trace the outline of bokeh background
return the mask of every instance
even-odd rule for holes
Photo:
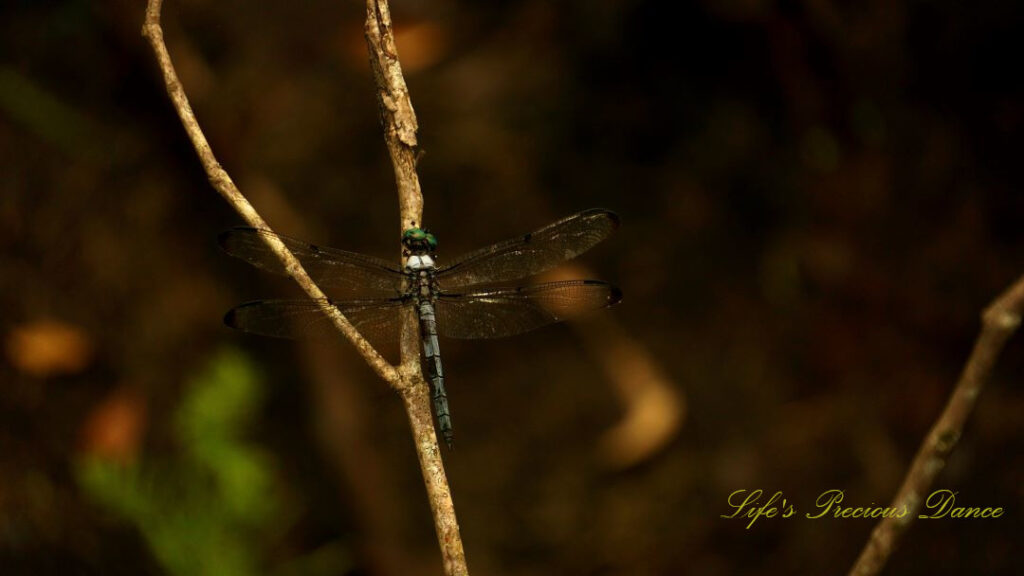
[[[555,327],[500,342],[442,342],[458,445],[444,455],[472,573],[512,575],[838,574],[850,568],[875,522],[801,517],[824,490],[843,489],[851,506],[885,505],[946,398],[978,332],[980,310],[1024,271],[1024,196],[1019,168],[1024,148],[1024,105],[1018,59],[1024,7],[1019,2],[889,1],[515,1],[393,0],[400,52],[419,121],[426,225],[440,237],[442,258],[530,230],[581,209],[600,205],[620,212],[623,228],[567,272],[614,281],[625,291],[624,303],[584,324]],[[241,221],[209,186],[170,106],[141,29],[143,2],[14,0],[0,7],[0,566],[2,574],[441,574],[430,514],[400,403],[344,342],[296,343],[237,334],[221,325],[223,312],[245,299],[298,295],[297,288],[219,253],[216,233]],[[399,230],[393,177],[381,135],[362,33],[363,3],[167,0],[163,15],[170,53],[217,156],[277,232],[397,260]],[[961,505],[1005,507],[999,520],[936,520],[914,524],[887,574],[1021,574],[1023,337],[1011,340],[937,487],[957,491]],[[800,512],[791,519],[725,520],[732,491],[780,491]]]

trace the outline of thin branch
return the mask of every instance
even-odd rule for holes
[[[280,259],[288,273],[312,299],[324,302],[323,310],[342,334],[352,342],[363,357],[378,374],[401,394],[406,408],[429,498],[442,553],[445,573],[451,576],[467,575],[468,571],[449,486],[447,482],[432,421],[428,389],[420,368],[415,315],[410,310],[404,315],[402,335],[402,363],[398,368],[392,366],[370,345],[335,307],[326,304],[326,297],[284,245],[273,236],[265,236],[269,247]],[[391,27],[390,13],[386,0],[367,0],[366,36],[376,83],[385,138],[394,167],[401,211],[400,230],[420,226],[423,202],[416,171],[416,120],[398,59]],[[196,119],[174,68],[164,41],[160,18],[162,0],[148,0],[142,34],[151,44],[164,79],[167,92],[213,186],[251,227],[270,230],[268,226],[238,189],[216,158]]]
[[[918,513],[923,499],[961,436],[964,425],[991,373],[996,360],[1004,345],[1020,325],[1024,314],[1024,275],[987,308],[982,315],[983,326],[959,380],[944,410],[923,441],[907,475],[891,506],[897,511],[905,507],[907,513],[901,518],[885,517],[875,528],[850,572],[850,576],[862,576],[879,574],[902,536]]]
[[[269,230],[269,227],[238,189],[230,177],[217,160],[195,117],[183,88],[178,78],[165,45],[160,20],[161,0],[150,0],[147,7],[142,33],[150,42],[164,78],[166,89],[212,185],[232,206],[249,225],[255,228]],[[300,286],[310,298],[323,302],[323,310],[342,334],[351,341],[374,370],[386,381],[396,383],[400,380],[399,373],[361,336],[347,319],[334,307],[327,304],[325,295],[309,276],[298,261],[277,238],[271,235],[263,235],[272,251],[279,257],[287,272]]]
[[[387,0],[367,0],[365,31],[371,65],[377,88],[377,94],[386,142],[393,165],[399,197],[401,217],[401,231],[421,225],[423,202],[416,166],[419,151],[417,139],[418,124],[401,68],[394,39],[389,6]]]
[[[401,68],[395,43],[388,0],[367,0],[365,30],[370,62],[374,75],[385,140],[393,165],[399,197],[402,230],[421,225],[423,202],[416,167],[418,152],[416,134],[418,125]],[[436,532],[441,549],[445,574],[452,576],[469,575],[450,490],[445,473],[432,420],[428,387],[422,376],[415,317],[410,310],[405,317],[401,342],[402,362],[400,369],[408,385],[400,389],[404,402],[435,523]]]

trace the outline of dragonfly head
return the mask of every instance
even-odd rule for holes
[[[413,254],[432,254],[437,250],[438,243],[434,235],[420,228],[411,228],[404,231],[402,238],[402,245]]]

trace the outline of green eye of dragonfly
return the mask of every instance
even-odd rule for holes
[[[402,238],[403,242],[411,241],[420,239],[424,237],[425,233],[422,229],[416,228],[412,228],[404,231]]]
[[[412,250],[426,250],[432,252],[437,249],[438,243],[434,235],[420,228],[412,228],[404,231],[402,237],[402,243],[408,248]]]

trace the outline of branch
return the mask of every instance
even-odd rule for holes
[[[377,95],[386,143],[392,160],[398,190],[401,218],[401,231],[421,225],[423,201],[416,169],[418,154],[417,130],[418,125],[401,68],[394,39],[390,11],[387,0],[367,0],[365,31],[371,66],[377,88]]]
[[[365,31],[371,67],[373,71],[385,140],[393,165],[399,197],[402,230],[421,225],[423,202],[416,167],[418,154],[416,134],[418,126],[398,57],[387,0],[367,0]],[[401,344],[402,364],[400,369],[408,385],[400,388],[412,432],[434,519],[436,532],[441,549],[445,574],[452,576],[469,575],[451,494],[440,455],[432,418],[427,384],[422,377],[415,315],[409,310],[404,319]]]
[[[270,231],[269,227],[238,189],[230,177],[217,160],[195,117],[172,63],[164,42],[160,19],[161,0],[150,0],[147,7],[142,33],[149,41],[153,49],[163,76],[168,94],[207,174],[211,184],[228,202],[251,227]],[[356,330],[348,320],[334,307],[327,304],[326,296],[312,280],[298,261],[276,237],[264,235],[269,247],[279,257],[287,272],[311,298],[323,303],[322,308],[342,334],[351,341],[374,370],[387,382],[399,382],[399,374]]]
[[[1020,325],[1024,314],[1024,275],[987,308],[982,315],[983,326],[959,380],[944,410],[923,441],[904,481],[891,506],[898,510],[905,507],[908,513],[901,518],[886,517],[877,525],[848,575],[853,576],[876,575],[883,569],[890,555],[917,514],[923,499],[961,436],[963,427],[991,373],[996,360],[1004,345]]]
[[[270,248],[280,259],[288,273],[310,297],[323,303],[322,310],[378,374],[401,394],[406,408],[434,517],[446,575],[457,576],[468,575],[461,539],[432,421],[428,388],[420,370],[416,318],[411,310],[404,315],[402,335],[402,364],[398,367],[391,366],[358,332],[340,311],[326,303],[326,297],[286,247],[274,236],[264,236]],[[400,230],[421,225],[422,197],[416,171],[416,121],[398,59],[391,27],[390,13],[386,0],[367,0],[366,36],[378,90],[378,97],[386,141],[395,171],[401,215]],[[251,227],[267,230],[271,229],[242,194],[217,160],[197,121],[174,68],[163,38],[160,16],[162,0],[148,0],[142,34],[150,43],[163,76],[167,92],[213,186]]]

